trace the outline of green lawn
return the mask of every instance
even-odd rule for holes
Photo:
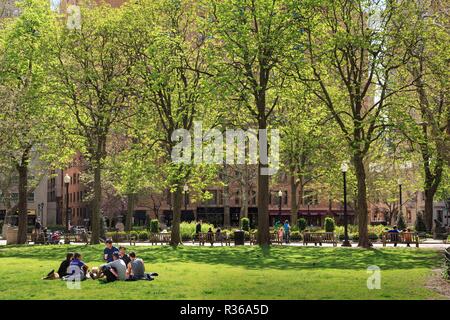
[[[443,297],[425,288],[425,283],[433,268],[440,264],[440,257],[436,251],[411,248],[396,248],[369,250],[335,248],[293,247],[273,247],[265,253],[259,247],[180,247],[176,249],[164,246],[144,247],[132,247],[146,261],[147,271],[157,271],[160,275],[155,281],[121,282],[106,284],[91,280],[82,281],[81,290],[68,289],[62,280],[44,281],[40,279],[51,269],[56,269],[67,251],[80,251],[83,255],[83,260],[90,266],[98,266],[101,262],[102,246],[61,246],[8,246],[0,248],[0,299],[438,299]],[[369,265],[380,266],[382,279],[380,290],[368,290],[366,283],[368,275],[366,270]]]

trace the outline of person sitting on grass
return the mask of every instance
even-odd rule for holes
[[[104,257],[103,259],[108,263],[113,261],[113,255],[114,253],[120,251],[115,247],[114,247],[111,239],[107,239],[105,242]]]
[[[89,267],[82,261],[82,256],[80,253],[76,252],[73,254],[73,258],[70,262],[69,268],[68,268],[66,276],[61,279],[69,281],[72,280],[84,280],[86,279],[86,275],[89,271]]]
[[[119,255],[120,259],[122,259],[125,263],[126,266],[128,266],[128,265],[131,260],[129,256],[129,255],[126,254],[126,248],[122,246],[120,246],[119,249]]]
[[[73,253],[67,253],[66,258],[66,259],[62,261],[58,270],[56,273],[52,270],[48,273],[46,277],[43,278],[43,280],[49,280],[60,279],[66,276],[67,276],[67,271],[72,260],[74,255]]]
[[[145,267],[144,262],[141,258],[137,258],[135,252],[130,252],[129,256],[131,260],[129,264],[128,263],[127,274],[127,280],[129,281],[146,280],[150,281],[154,280],[153,276],[158,276],[158,274],[156,273],[145,273]]]
[[[123,281],[127,280],[126,279],[126,271],[127,269],[125,263],[121,258],[120,260],[119,253],[114,251],[113,256],[113,261],[101,266],[101,270],[106,277],[106,282],[113,282],[118,280]]]

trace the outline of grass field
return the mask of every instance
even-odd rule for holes
[[[83,260],[91,267],[101,264],[102,246],[6,246],[0,248],[0,299],[265,299],[439,299],[444,297],[424,287],[432,268],[440,265],[440,257],[436,251],[411,248],[398,248],[367,250],[335,248],[273,247],[266,252],[257,247],[180,247],[176,249],[164,246],[144,247],[133,247],[137,254],[145,260],[147,271],[159,272],[159,276],[155,281],[119,282],[104,284],[98,281],[88,280],[82,282],[80,290],[68,289],[65,282],[59,280],[44,281],[40,278],[52,269],[57,269],[60,262],[68,251],[77,251],[83,253]],[[366,283],[368,277],[367,268],[371,264],[381,268],[381,290],[368,290]]]

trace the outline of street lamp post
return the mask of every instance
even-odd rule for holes
[[[347,188],[346,173],[348,170],[348,164],[344,161],[341,165],[341,170],[343,174],[343,178],[344,196],[344,240],[342,244],[343,247],[351,247],[348,236],[348,225],[347,204]]]
[[[183,188],[184,195],[184,199],[185,211],[186,213],[187,209],[188,201],[187,194],[189,190],[189,188],[187,184],[185,184]]]
[[[65,224],[66,234],[65,239],[65,243],[68,244],[70,243],[69,236],[68,238],[69,232],[69,185],[71,181],[71,178],[67,173],[64,177],[64,181],[66,192],[66,206],[65,210],[66,214],[65,215],[66,219]]]
[[[279,203],[279,218],[281,222],[281,218],[282,202],[282,198],[283,194],[282,190],[280,190],[278,191]]]

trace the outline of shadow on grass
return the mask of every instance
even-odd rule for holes
[[[360,249],[306,247],[283,247],[275,246],[267,248],[261,248],[253,246],[237,247],[194,247],[182,246],[175,248],[168,246],[129,246],[128,252],[135,251],[149,266],[153,263],[200,263],[204,264],[238,266],[250,269],[261,269],[268,268],[284,270],[333,269],[364,269],[371,265],[378,265],[382,270],[397,269],[432,268],[439,264],[439,256],[437,251],[409,248],[372,249],[368,250]],[[67,252],[80,252],[83,256],[83,260],[92,266],[102,262],[103,246],[99,245],[93,246],[73,246],[60,245],[56,246],[8,246],[0,248],[0,258],[22,258],[52,261],[56,264],[63,260]]]

